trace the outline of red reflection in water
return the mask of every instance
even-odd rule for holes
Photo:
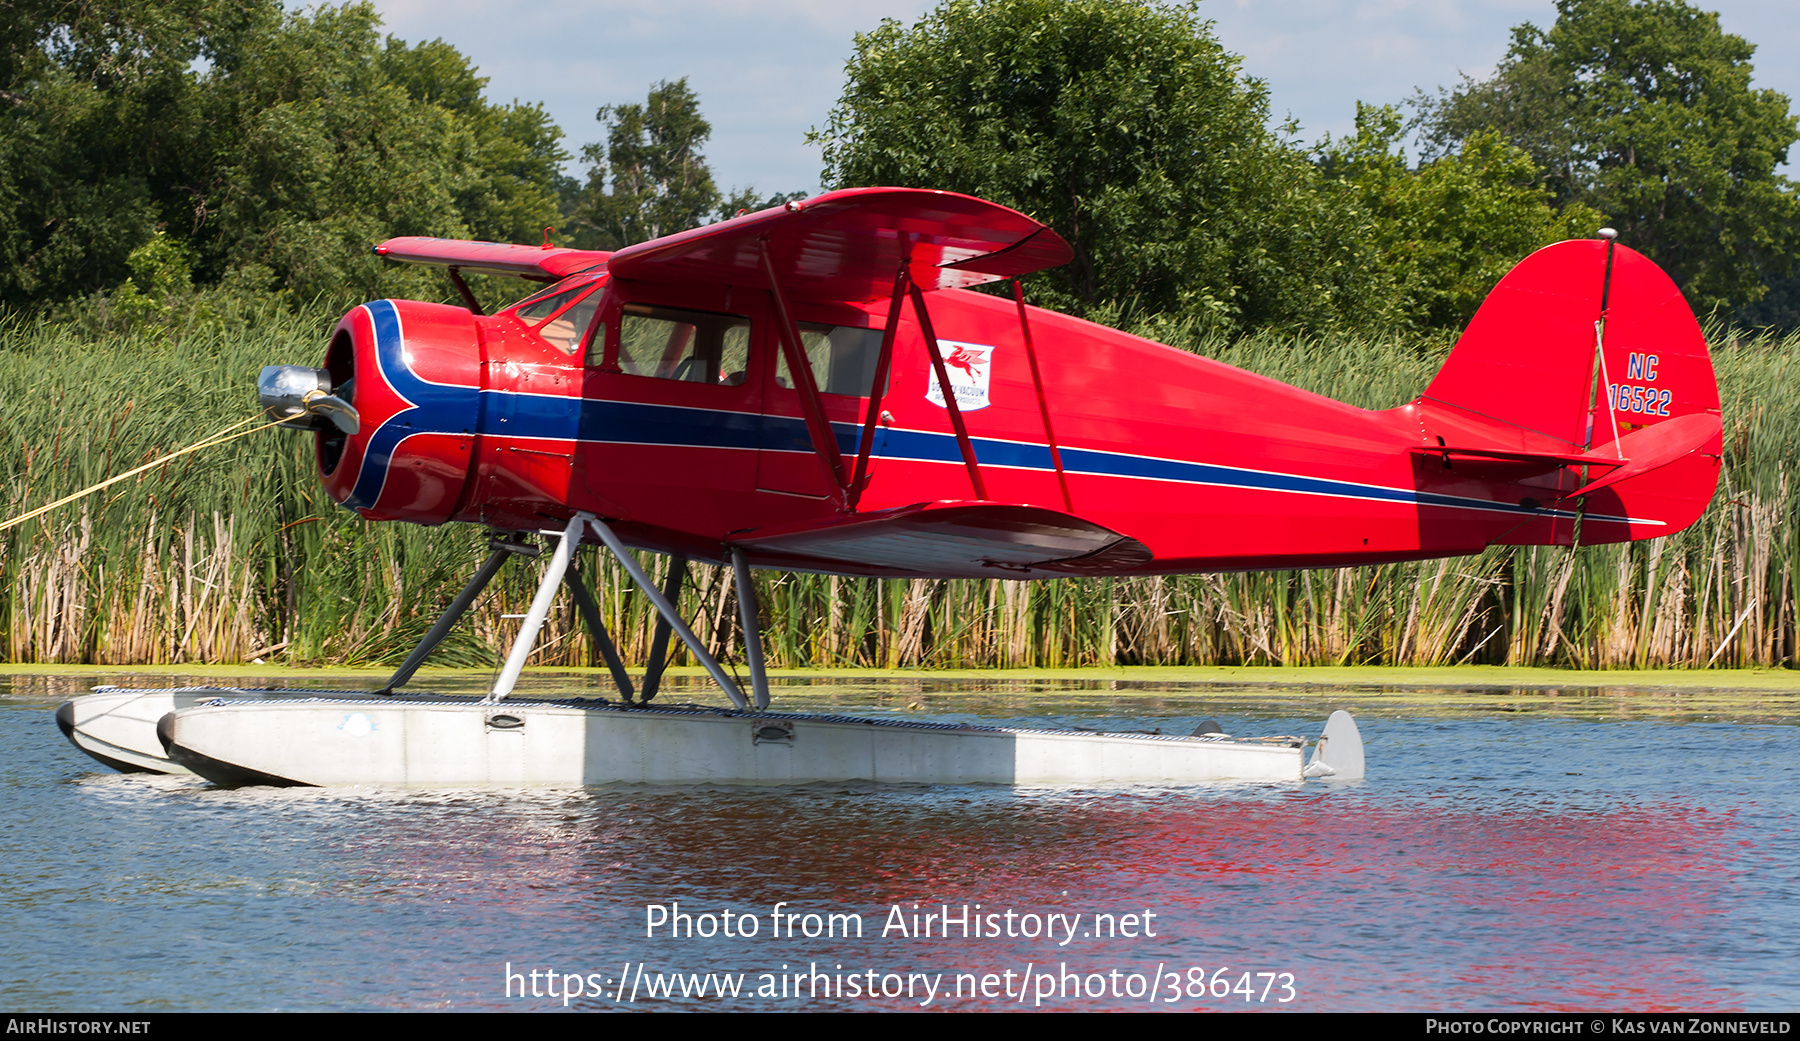
[[[1293,971],[1300,977],[1306,1008],[1724,1009],[1737,1006],[1737,995],[1701,973],[1709,934],[1728,927],[1720,899],[1734,847],[1730,818],[1672,803],[1603,812],[1516,810],[1497,815],[1430,805],[1406,812],[1296,797],[1278,802],[1168,802],[1163,806],[1092,804],[1063,818],[1060,838],[1040,858],[984,862],[972,871],[966,850],[940,847],[882,861],[885,899],[925,904],[1002,903],[1039,910],[1158,911],[1168,943],[1112,940],[1036,951],[1105,970],[1126,959],[1142,973],[1147,952],[1179,952],[1210,970],[1231,963],[1234,971]],[[952,940],[940,944],[931,957],[969,962],[967,944]]]
[[[1742,1004],[1740,993],[1706,973],[1733,949],[1720,943],[1739,843],[1732,816],[1673,802],[1595,809],[1505,802],[1494,790],[1378,806],[1318,786],[1286,791],[1124,793],[788,792],[639,792],[578,798],[553,807],[458,807],[452,822],[407,815],[404,826],[360,832],[346,846],[361,847],[367,867],[347,872],[363,891],[456,899],[466,939],[481,935],[509,959],[540,950],[600,968],[654,957],[684,971],[803,971],[943,974],[944,986],[997,973],[1049,973],[1102,974],[1106,997],[1053,997],[1045,1009],[1277,1007],[1275,999],[1191,998],[1189,972],[1293,973],[1297,999],[1281,1007],[1309,1009],[1515,1009],[1724,1010]],[[1082,914],[1077,937],[1007,936],[882,935],[893,906],[910,922],[915,903],[920,913],[1039,914]],[[764,931],[752,941],[645,941],[644,904],[673,899],[694,913],[725,908],[760,916]],[[767,912],[784,900],[788,910],[862,914],[863,938],[771,938]],[[1172,1004],[1111,996],[1135,974],[1140,993],[1161,972],[1177,972],[1183,1000]],[[1138,937],[1092,935],[1093,914],[1138,914]],[[902,997],[801,1003],[792,1007],[918,1007]],[[1017,1002],[963,997],[933,1007],[973,1008]],[[487,964],[467,948],[475,979]]]

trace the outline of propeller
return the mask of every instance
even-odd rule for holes
[[[305,423],[290,424],[301,428],[318,430],[328,423],[347,435],[357,434],[360,426],[357,410],[347,401],[332,394],[331,378],[327,370],[302,366],[269,365],[262,369],[257,382],[260,401],[270,419],[279,421],[307,419]]]

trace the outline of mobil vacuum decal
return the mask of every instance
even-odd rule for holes
[[[950,384],[960,410],[969,411],[986,407],[990,402],[989,393],[992,358],[995,348],[991,346],[944,339],[937,341]],[[939,407],[947,407],[942,390],[934,377],[929,381],[926,399]]]

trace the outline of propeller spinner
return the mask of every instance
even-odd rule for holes
[[[357,410],[343,399],[332,394],[331,379],[328,370],[295,365],[263,367],[258,379],[259,398],[269,418],[276,420],[295,420],[305,417],[309,422],[291,424],[306,429],[322,429],[327,422],[349,436],[358,433],[360,426]]]

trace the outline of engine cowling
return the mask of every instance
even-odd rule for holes
[[[327,428],[317,432],[317,462],[327,493],[337,502],[370,520],[401,520],[434,526],[452,518],[468,487],[480,409],[480,346],[474,318],[466,309],[413,301],[379,300],[356,307],[341,319],[332,335],[325,366],[331,393],[353,406],[360,422],[355,434]]]

